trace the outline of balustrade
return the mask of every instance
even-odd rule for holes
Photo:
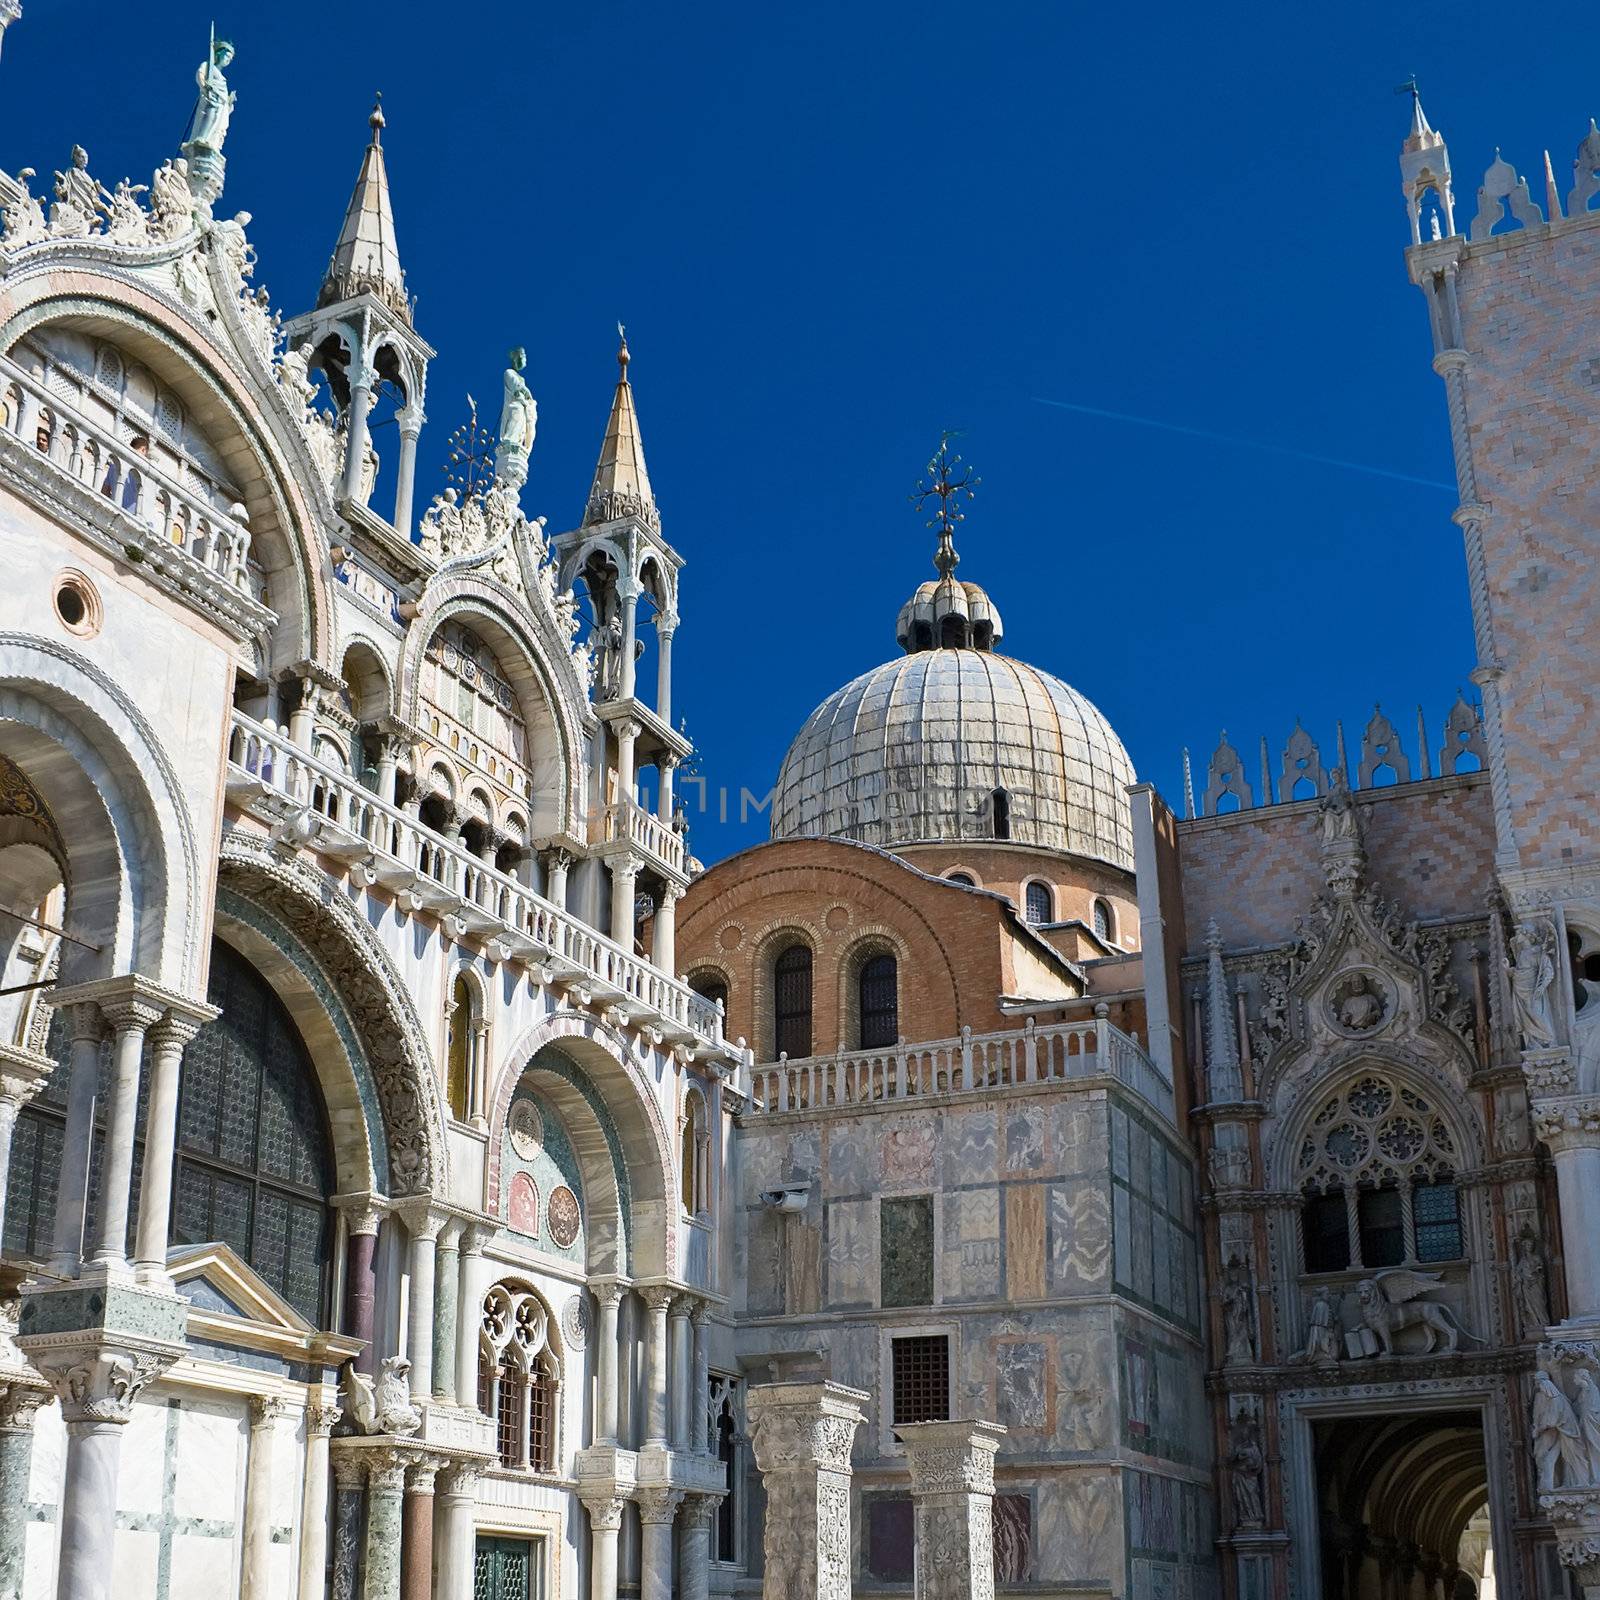
[[[239,506],[228,516],[188,489],[145,454],[88,419],[13,362],[0,357],[0,426],[33,448],[60,471],[104,497],[141,528],[175,548],[234,587],[259,600],[264,590],[264,572],[250,559],[251,537]]]
[[[1030,1021],[1018,1029],[980,1035],[965,1030],[956,1038],[793,1060],[786,1058],[753,1068],[753,1110],[754,1114],[829,1108],[1098,1077],[1115,1078],[1171,1122],[1175,1114],[1173,1089],[1134,1039],[1101,1018],[1093,1021],[1039,1026]]]
[[[602,841],[607,844],[626,839],[675,872],[682,872],[684,853],[683,839],[674,829],[633,801],[612,803],[604,811],[602,821]]]
[[[476,932],[503,939],[515,957],[552,964],[559,975],[591,981],[634,1005],[715,1043],[722,1040],[720,1008],[460,846],[360,785],[355,779],[295,745],[286,734],[235,711],[230,736],[230,794],[243,805],[270,791],[278,805],[286,798],[301,812],[304,842],[311,848],[349,861],[366,863],[374,878],[397,891],[410,891],[439,912],[461,916]]]

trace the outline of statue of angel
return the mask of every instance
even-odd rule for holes
[[[167,160],[154,172],[150,188],[151,207],[148,225],[151,237],[158,242],[169,242],[182,236],[193,224],[194,198],[189,182],[187,161],[181,157],[174,160]]]

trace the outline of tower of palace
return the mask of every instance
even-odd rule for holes
[[[1600,283],[1600,133],[1590,124],[1565,189],[1547,155],[1542,195],[1498,155],[1458,224],[1447,147],[1416,101],[1400,158],[1410,249],[1453,439],[1475,639],[1474,697],[1333,741],[1219,748],[1169,808],[1089,699],[1038,665],[1051,641],[1006,637],[1001,594],[957,573],[962,465],[944,444],[930,465],[935,564],[897,613],[894,656],[821,700],[783,759],[769,840],[708,868],[693,857],[673,778],[693,751],[672,695],[681,562],[651,485],[627,341],[564,406],[591,407],[599,460],[575,521],[525,508],[539,412],[521,350],[506,357],[500,408],[444,440],[424,427],[430,348],[404,268],[381,106],[343,152],[356,180],[324,274],[277,301],[260,285],[248,217],[225,204],[228,147],[271,136],[230,85],[234,46],[212,41],[182,142],[147,152],[149,183],[102,183],[76,146],[52,178],[0,169],[0,1485],[0,1600],[556,1600],[1024,1596],[1097,1600],[1596,1600],[1600,1579],[1600,744],[1592,734],[1600,652],[1600,365],[1581,335]],[[418,464],[450,456],[449,488],[418,495]],[[0,160],[46,159],[10,124]]]

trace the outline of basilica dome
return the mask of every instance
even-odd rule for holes
[[[1136,778],[1126,750],[1100,711],[1085,697],[1051,674],[994,652],[1002,634],[999,613],[980,586],[955,580],[953,539],[941,534],[937,581],[921,585],[900,613],[897,631],[904,655],[864,673],[828,697],[809,717],[782,761],[772,808],[772,837],[840,837],[892,849],[905,845],[999,840],[1091,858],[1131,871],[1134,865],[1128,787]]]

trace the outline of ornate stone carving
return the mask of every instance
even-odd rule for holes
[[[1291,1358],[1291,1364],[1334,1366],[1341,1359],[1342,1335],[1339,1311],[1327,1287],[1323,1287],[1314,1295],[1308,1314],[1305,1346]]]
[[[265,843],[234,834],[225,844],[218,879],[278,918],[317,959],[357,1028],[377,1086],[388,1144],[390,1191],[397,1195],[428,1193],[435,1169],[434,1132],[440,1127],[436,1085],[427,1045],[400,980],[355,907],[338,894],[326,876],[297,862],[285,861]]]
[[[377,1383],[356,1369],[353,1359],[347,1360],[341,1370],[343,1413],[349,1431],[357,1434],[409,1436],[421,1427],[421,1415],[411,1403],[408,1376],[412,1364],[404,1356],[384,1357]]]
[[[580,1291],[570,1296],[563,1309],[561,1321],[563,1336],[568,1346],[575,1351],[581,1351],[586,1347],[592,1329],[592,1316],[586,1295]]]
[[[633,1497],[638,1507],[641,1522],[648,1524],[671,1524],[676,1518],[677,1509],[683,1498],[683,1491],[667,1488],[652,1487],[636,1489]]]
[[[35,1364],[61,1399],[64,1420],[71,1422],[129,1422],[138,1394],[172,1364],[178,1352],[167,1353],[104,1346],[87,1350],[40,1351],[33,1354]]]
[[[589,1512],[592,1527],[597,1530],[615,1532],[621,1528],[626,1500],[616,1497],[593,1497],[583,1496],[583,1502]]]
[[[994,1456],[1006,1430],[994,1423],[957,1421],[915,1424],[897,1430],[907,1452],[914,1501],[917,1545],[916,1594],[919,1600],[965,1600],[993,1596],[995,1583],[993,1537]]]
[[[1518,923],[1512,935],[1509,974],[1515,1023],[1525,1050],[1537,1051],[1551,1049],[1557,1043],[1550,994],[1555,974],[1555,933],[1549,922],[1542,920]]]
[[[1395,1354],[1394,1337],[1412,1328],[1421,1328],[1427,1336],[1426,1353],[1431,1355],[1442,1338],[1446,1353],[1454,1353],[1464,1332],[1448,1307],[1420,1298],[1437,1288],[1441,1280],[1439,1275],[1395,1268],[1361,1281],[1357,1293],[1363,1323],[1375,1337],[1383,1357]]]

